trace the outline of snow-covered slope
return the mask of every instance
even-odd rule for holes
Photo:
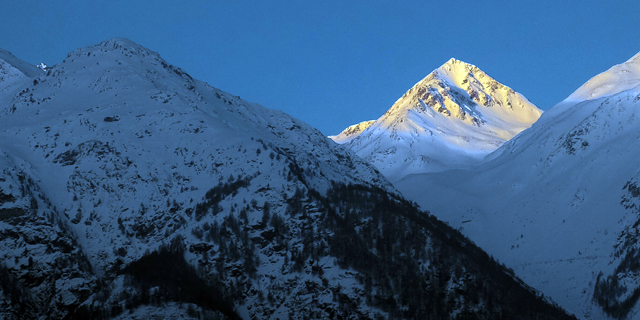
[[[566,99],[572,101],[581,101],[590,100],[611,95],[637,87],[640,82],[640,52],[626,62],[615,66],[591,79],[572,94]]]
[[[383,116],[373,123],[367,122],[347,128],[340,135],[330,137],[338,143],[344,143],[362,157],[377,167],[379,171],[392,181],[396,181],[409,174],[440,171],[472,165],[529,126],[539,118],[541,111],[520,94],[499,83],[474,66],[452,58],[415,85],[400,98],[394,104]]]
[[[307,125],[282,113],[249,103],[193,79],[181,70],[168,64],[156,54],[127,40],[115,39],[96,46],[77,50],[13,98],[11,112],[0,119],[5,149],[33,164],[35,171],[33,175],[42,181],[42,187],[76,226],[86,251],[92,261],[102,269],[114,262],[111,245],[121,234],[104,229],[123,225],[125,232],[133,222],[147,226],[148,230],[134,230],[132,234],[151,233],[140,242],[133,240],[128,254],[134,259],[145,251],[150,238],[160,240],[177,229],[179,224],[171,223],[172,207],[185,211],[189,200],[201,198],[205,190],[230,177],[252,177],[261,172],[260,178],[280,186],[281,172],[274,176],[269,169],[274,161],[285,163],[294,158],[309,171],[322,172],[323,177],[312,177],[307,183],[322,191],[330,186],[330,181],[339,177],[348,181],[368,181],[381,186],[385,183],[376,177],[369,167],[360,162],[350,163],[353,170],[343,172],[332,164],[342,158],[342,151],[329,145],[329,141]],[[145,207],[149,203],[172,203],[163,207]],[[106,235],[105,239],[91,239],[100,234]],[[286,193],[293,190],[277,190]]]
[[[22,308],[38,316],[86,318],[104,317],[216,317],[222,315],[232,318],[443,318],[502,315],[514,318],[569,318],[563,311],[547,302],[464,237],[400,197],[390,183],[371,166],[308,125],[285,114],[243,100],[194,79],[153,52],[125,39],[115,39],[74,51],[63,62],[24,83],[21,89],[1,95],[0,134],[0,242],[5,247],[0,264],[0,306],[17,306],[0,310],[0,318],[20,318]]]
[[[640,269],[637,264],[640,213],[639,209],[640,154],[640,60],[637,56],[593,78],[568,98],[543,114],[539,121],[493,153],[477,168],[411,176],[396,184],[404,195],[461,230],[484,249],[515,270],[517,275],[583,319],[601,319],[607,316],[632,319],[639,316]]]
[[[13,87],[20,84],[21,81],[25,81],[29,79],[37,76],[43,73],[43,71],[35,66],[29,64],[17,58],[7,51],[0,48],[0,94],[11,89]]]
[[[341,144],[346,143],[356,138],[365,130],[372,124],[376,122],[376,120],[369,120],[353,125],[352,125],[345,129],[339,134],[335,136],[330,136],[333,140]]]
[[[97,286],[97,278],[93,275],[81,249],[76,243],[74,234],[61,221],[55,207],[31,177],[19,168],[22,164],[16,164],[11,156],[0,150],[0,262],[0,319],[38,319],[39,310],[47,310],[48,317],[61,319],[68,315],[68,310],[78,305],[82,295],[95,290]]]
[[[281,112],[247,102],[194,79],[180,69],[169,64],[153,52],[125,39],[114,39],[95,46],[74,51],[65,60],[42,75],[27,82],[22,90],[2,96],[4,111],[0,118],[0,148],[12,156],[21,169],[37,183],[75,234],[97,275],[110,274],[121,265],[134,261],[176,235],[185,235],[188,245],[201,242],[191,232],[218,219],[206,211],[232,211],[240,204],[251,204],[250,221],[259,220],[264,203],[272,203],[281,212],[284,200],[303,190],[310,189],[325,192],[335,180],[378,187],[393,192],[389,184],[365,162],[354,159],[315,129]],[[206,205],[196,208],[211,188],[239,181],[241,185],[250,184],[234,192],[234,201],[217,203],[211,210]]]

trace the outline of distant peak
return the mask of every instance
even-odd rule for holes
[[[442,65],[442,67],[456,65],[472,66],[474,66],[470,64],[452,57],[447,62]]]
[[[474,74],[479,72],[485,75],[483,71],[478,68],[474,65],[465,62],[454,58],[451,58],[445,63],[433,72],[436,77],[445,76],[456,78],[457,77],[467,77],[470,73],[474,73]]]
[[[36,77],[42,74],[41,70],[37,68],[37,67],[19,59],[10,52],[2,49],[0,49],[0,65],[7,64],[18,70],[21,73],[28,77]]]
[[[131,40],[124,38],[112,38],[96,45],[78,49],[70,53],[66,58],[73,57],[90,56],[94,53],[105,52],[118,52],[127,56],[152,56],[159,57],[158,54],[142,46]]]
[[[97,45],[98,46],[99,46],[116,49],[124,47],[135,48],[145,48],[140,45],[129,39],[125,38],[114,38],[104,41]]]
[[[344,130],[343,133],[348,134],[352,134],[357,132],[361,132],[365,130],[372,124],[376,121],[374,120],[367,120],[369,121],[364,121],[359,123],[355,125],[353,125]]]
[[[607,70],[593,77],[579,88],[566,99],[569,101],[582,101],[595,99],[597,98],[610,96],[630,89],[640,90],[640,53],[638,53],[625,62],[614,66]]]
[[[460,61],[452,57],[442,65],[441,65],[439,69],[449,68],[459,63]]]
[[[343,130],[340,134],[333,136],[328,136],[333,140],[338,143],[345,143],[352,140],[358,136],[373,124],[376,120],[370,120],[368,121],[364,121],[354,125],[352,125]]]

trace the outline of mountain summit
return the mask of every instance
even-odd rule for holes
[[[590,100],[606,96],[610,96],[618,93],[627,90],[640,86],[640,52],[626,62],[616,65],[592,78],[567,98],[567,100],[574,101]]]
[[[640,174],[638,159],[640,154],[640,54],[592,78],[567,98],[544,113],[537,122],[494,152],[473,169],[415,175],[395,183],[403,195],[439,215],[511,268],[529,284],[536,287],[582,319],[638,319],[640,312]]]
[[[14,84],[27,79],[35,77],[42,74],[42,70],[23,61],[17,58],[12,54],[6,50],[0,49],[0,92],[5,91]]]
[[[535,122],[541,116],[541,111],[520,94],[498,82],[476,67],[455,59],[451,59],[412,87],[378,120],[349,127],[339,134],[331,137],[334,141],[345,144],[378,168],[389,180],[396,181],[409,174],[442,171],[448,169],[471,165]]]
[[[195,79],[154,52],[125,39],[115,39],[73,52],[62,62],[15,83],[10,90],[0,92],[0,266],[0,319],[55,319],[157,318],[196,319],[300,319],[355,318],[446,319],[451,318],[572,319],[457,232],[403,198],[374,167],[332,142],[319,131],[285,113],[248,102]]]

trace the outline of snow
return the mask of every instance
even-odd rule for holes
[[[607,317],[593,299],[594,289],[598,274],[611,275],[629,248],[619,244],[621,239],[639,218],[637,212],[622,205],[621,201],[630,195],[625,186],[639,176],[637,161],[640,148],[640,79],[637,75],[639,58],[636,57],[593,78],[568,98],[543,114],[539,121],[488,156],[477,167],[408,176],[395,184],[404,196],[461,231],[489,253],[511,268],[528,284],[538,289],[581,319],[602,319]],[[631,291],[640,285],[630,274],[625,280]],[[640,308],[636,305],[630,315],[638,314]]]
[[[359,135],[371,125],[376,121],[374,120],[368,120],[348,127],[339,134],[334,136],[328,136],[334,141],[342,144],[351,141]]]
[[[337,136],[330,136],[334,141],[345,144],[359,155],[377,167],[379,171],[392,181],[397,181],[410,174],[442,171],[454,168],[473,166],[489,153],[536,121],[542,112],[521,95],[494,80],[476,67],[455,59],[451,59],[415,85],[400,98],[394,104],[382,117],[373,122],[366,122],[349,127]]]
[[[570,109],[575,110],[573,106],[581,102],[611,96],[627,90],[637,89],[640,84],[640,53],[635,55],[624,63],[616,65],[605,71],[595,76],[589,80],[564,100],[549,110],[551,113],[547,116],[556,118]]]
[[[43,71],[38,68],[18,59],[9,52],[2,49],[0,49],[0,94],[7,92],[11,93],[14,90],[23,85],[24,82],[43,74]]]
[[[398,193],[374,168],[308,125],[279,111],[248,102],[194,79],[182,70],[170,64],[154,52],[125,39],[113,39],[91,47],[79,49],[69,54],[65,60],[42,73],[40,69],[36,79],[23,72],[15,91],[0,92],[0,152],[7,153],[0,160],[31,177],[52,202],[64,224],[69,226],[98,276],[106,275],[116,265],[130,262],[168,242],[177,235],[184,237],[187,246],[203,242],[192,231],[208,223],[221,222],[240,205],[273,203],[272,212],[284,215],[286,198],[292,197],[298,189],[325,192],[336,181],[361,184]],[[255,251],[262,262],[256,282],[266,297],[266,289],[273,279],[290,280],[300,285],[281,302],[288,307],[300,307],[295,299],[306,281],[317,280],[315,276],[295,273],[282,278],[283,257],[270,247]],[[195,218],[193,210],[209,190],[224,182],[240,178],[251,178],[250,185],[223,199],[219,203],[224,213]],[[262,218],[262,209],[250,208],[247,219],[254,224]],[[289,178],[291,165],[297,165],[305,180]],[[335,278],[344,274],[346,281],[355,282],[355,277],[344,270],[335,272]],[[190,263],[197,266],[202,258],[196,254],[187,254]],[[325,289],[319,298],[331,301],[331,290]],[[133,312],[133,319],[145,314],[147,309],[142,308]],[[249,237],[259,237],[261,232],[251,230]],[[26,257],[19,256],[18,264],[27,264]],[[61,297],[72,303],[75,294]],[[255,308],[246,314],[258,315]]]
[[[591,100],[596,98],[609,96],[637,87],[640,83],[640,53],[636,55],[624,63],[614,66],[605,72],[599,74],[592,78],[567,98],[567,100],[574,101],[578,101]]]
[[[16,69],[27,77],[32,78],[42,75],[42,71],[37,67],[32,65],[17,58],[12,54],[6,50],[0,49],[0,60],[11,67]]]
[[[187,248],[203,243],[196,231],[247,210],[247,237],[256,243],[255,255],[261,262],[243,303],[236,307],[243,318],[288,317],[292,309],[301,314],[314,307],[325,317],[339,308],[332,296],[337,291],[362,302],[363,288],[355,271],[339,268],[333,258],[323,257],[317,262],[329,284],[321,283],[306,264],[302,272],[293,272],[291,264],[284,262],[304,245],[298,236],[304,228],[317,228],[322,212],[310,204],[305,209],[309,219],[287,219],[288,225],[296,236],[286,240],[289,249],[277,248],[275,241],[261,241],[264,229],[256,227],[263,215],[262,203],[270,203],[272,214],[285,215],[286,201],[299,190],[325,192],[334,182],[353,183],[398,193],[373,167],[302,122],[283,113],[248,102],[196,80],[155,53],[126,39],[113,39],[91,47],[75,50],[61,63],[33,74],[15,60],[7,67],[18,79],[0,93],[0,165],[5,169],[33,179],[38,192],[3,206],[24,207],[33,199],[39,202],[39,214],[55,213],[62,221],[41,231],[29,223],[18,227],[25,238],[6,239],[8,267],[18,269],[29,263],[23,242],[46,235],[79,241],[70,256],[84,251],[97,277],[109,275],[119,265],[128,263],[181,235]],[[607,238],[593,240],[600,245],[590,249],[578,238],[567,237],[567,232],[543,236],[550,241],[565,240],[571,245],[557,252],[528,240],[546,230],[568,231],[559,227],[530,222],[539,212],[506,218],[493,211],[491,195],[506,187],[517,195],[506,205],[517,206],[521,196],[529,206],[545,200],[528,194],[546,195],[561,183],[524,166],[505,170],[505,180],[488,174],[504,171],[493,164],[504,160],[482,163],[480,159],[532,123],[541,112],[520,95],[498,83],[473,66],[452,59],[402,96],[386,115],[373,122],[364,122],[342,136],[349,147],[358,146],[371,153],[370,161],[389,165],[380,170],[399,179],[406,174],[482,165],[485,176],[462,170],[433,173],[425,184],[418,175],[398,182],[423,206],[448,215],[440,218],[465,228],[479,243],[491,245],[494,253],[520,270],[533,270],[528,279],[550,292],[577,293],[584,277],[567,263],[595,256],[609,248],[608,240],[614,236],[612,219],[602,216],[592,225],[575,212],[543,213],[549,221],[565,220],[597,232],[608,226]],[[251,182],[220,199],[221,213],[207,212],[198,218],[192,209],[218,184],[243,177]],[[176,303],[161,307],[145,306],[119,316],[124,319],[187,317],[189,305]],[[58,283],[61,303],[76,303],[81,289],[89,292],[93,278],[71,272]],[[575,192],[559,192],[553,196],[579,208],[584,205],[599,210],[606,208],[599,200],[608,201],[623,193],[592,199],[593,189],[583,188]],[[551,131],[523,136],[510,142],[501,154],[517,153],[522,141],[546,135],[554,153],[551,162],[563,157]],[[547,261],[566,267],[559,269],[575,288],[560,288],[561,281],[550,282],[544,267]],[[212,257],[195,251],[184,254],[188,262],[203,269],[212,268]],[[601,161],[590,165],[555,166],[555,171],[589,169],[595,182]],[[117,276],[110,285],[112,302],[117,302],[125,287],[122,276]],[[502,257],[507,243],[519,244],[523,253],[512,260]],[[374,318],[382,311],[362,305],[356,306],[363,315]],[[18,190],[20,178],[2,180],[2,188]],[[42,257],[46,244],[29,245],[29,251]],[[542,177],[546,184],[532,190],[527,182]],[[222,279],[225,285],[247,278],[247,274]],[[260,299],[274,291],[274,309]],[[227,261],[225,268],[240,272],[239,261]],[[485,232],[495,225],[510,227],[504,232]],[[585,260],[606,272],[612,272],[595,259]],[[538,149],[522,155],[527,159],[538,159]],[[481,201],[459,217],[455,209],[466,210],[473,201]],[[57,260],[57,250],[41,263]],[[451,280],[446,287],[454,291],[458,284]],[[618,183],[600,186],[619,190]],[[615,115],[606,124],[616,128]],[[508,234],[508,241],[490,236]],[[595,125],[588,121],[581,124],[585,129]],[[539,260],[516,260],[527,255]],[[441,202],[429,200],[424,196],[441,198]],[[2,221],[0,228],[15,227]],[[73,235],[62,234],[65,225]],[[519,231],[519,224],[531,227]],[[588,116],[589,103],[582,113]],[[208,254],[218,254],[219,246]],[[299,177],[291,178],[297,169]]]

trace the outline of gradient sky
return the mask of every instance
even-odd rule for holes
[[[71,51],[115,37],[128,38],[158,53],[169,62],[185,70],[193,76],[227,92],[268,107],[282,110],[312,125],[326,134],[336,134],[349,125],[379,117],[410,87],[452,57],[475,65],[500,82],[523,94],[541,109],[547,109],[567,96],[590,78],[616,64],[624,62],[640,51],[640,1],[512,1],[235,1],[195,0],[179,1],[94,0],[3,0],[0,16],[0,47],[31,63],[58,64]]]

